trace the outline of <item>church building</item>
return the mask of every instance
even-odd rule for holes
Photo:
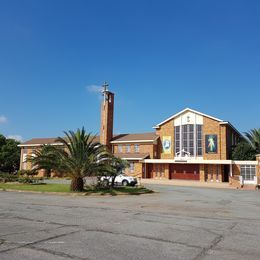
[[[154,131],[147,133],[121,134],[117,135],[113,135],[114,110],[114,94],[108,90],[108,85],[105,83],[103,90],[103,100],[101,104],[101,119],[100,136],[97,137],[100,142],[108,147],[114,155],[129,161],[130,167],[126,170],[126,174],[142,178],[162,179],[181,180],[189,180],[205,182],[228,182],[232,185],[247,184],[257,184],[260,173],[260,155],[256,157],[256,161],[235,161],[231,160],[231,153],[232,149],[239,141],[243,137],[235,127],[229,122],[201,112],[188,108],[186,108],[159,123],[153,127]],[[20,169],[27,169],[31,167],[26,161],[26,156],[45,144],[60,145],[56,142],[56,138],[35,138],[21,144],[21,162]]]

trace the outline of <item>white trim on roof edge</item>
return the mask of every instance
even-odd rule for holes
[[[228,125],[236,132],[241,136],[242,136],[242,135],[231,123],[227,121],[220,122],[221,125],[227,124]]]
[[[185,112],[189,111],[200,115],[203,116],[210,118],[219,122],[223,122],[223,120],[216,118],[200,112],[189,108],[185,108],[185,109],[177,113],[170,117],[153,127],[153,128],[157,129],[158,128],[163,124],[176,117],[180,115]]]

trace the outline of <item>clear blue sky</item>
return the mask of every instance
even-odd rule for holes
[[[0,0],[0,133],[7,135],[19,135],[25,140],[35,137],[55,137],[62,134],[63,130],[73,130],[83,126],[89,131],[98,134],[100,121],[100,99],[94,89],[105,81],[109,82],[111,91],[115,92],[115,122],[114,129],[116,133],[124,133],[153,131],[152,126],[186,107],[192,108],[216,117],[229,121],[242,132],[260,126],[260,0],[223,0],[213,1],[205,0],[153,1],[149,0],[109,1],[30,0]]]

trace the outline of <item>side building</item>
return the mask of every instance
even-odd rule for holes
[[[114,155],[129,161],[130,167],[126,170],[126,174],[142,178],[182,180],[191,180],[205,182],[228,182],[234,185],[245,184],[255,184],[259,183],[260,168],[260,156],[257,156],[256,161],[235,161],[231,160],[231,156],[232,148],[236,146],[242,136],[239,132],[231,123],[189,108],[187,108],[175,114],[153,127],[154,131],[149,133],[127,134],[113,135],[114,109],[114,94],[108,90],[107,85],[104,85],[103,96],[103,100],[101,104],[101,117],[100,138],[98,135],[97,140],[108,147]],[[45,144],[60,145],[55,138],[34,138],[20,145],[21,149],[21,162],[20,169],[30,169],[31,165],[26,162],[26,156]],[[43,171],[38,174],[44,174]]]

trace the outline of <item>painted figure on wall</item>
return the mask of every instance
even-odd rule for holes
[[[163,136],[163,143],[162,141],[163,148],[163,152],[166,154],[171,154],[171,136]]]
[[[206,135],[206,143],[205,141],[206,147],[206,153],[217,153],[217,135]]]

